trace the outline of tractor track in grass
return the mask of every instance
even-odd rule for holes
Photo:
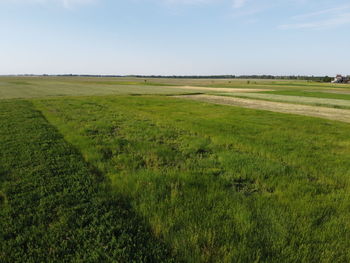
[[[277,112],[294,114],[308,116],[340,121],[350,123],[350,110],[347,110],[331,108],[304,105],[275,102],[261,100],[247,99],[233,97],[229,97],[209,95],[183,95],[181,96],[174,96],[174,97],[194,100],[199,101],[225,105],[236,106],[247,108]]]

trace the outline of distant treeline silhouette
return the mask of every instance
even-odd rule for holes
[[[41,76],[64,77],[106,77],[117,78],[124,77],[147,78],[163,78],[186,79],[268,79],[275,80],[273,79],[294,80],[304,80],[322,82],[331,82],[332,78],[328,76],[299,76],[291,75],[287,76],[269,75],[101,75],[79,74],[55,74],[51,75],[47,74],[38,75],[34,74],[20,74],[11,76]]]

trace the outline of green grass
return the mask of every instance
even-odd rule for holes
[[[156,238],[163,240],[179,258],[188,262],[350,262],[350,222],[349,182],[350,170],[350,149],[349,124],[318,119],[188,101],[163,97],[130,97],[95,97],[37,100],[35,104],[50,122],[54,124],[70,143],[80,150],[85,159],[110,178],[115,193],[127,197],[136,213],[147,220]]]
[[[350,100],[350,94],[345,94],[329,93],[325,92],[309,91],[302,91],[288,90],[285,90],[281,91],[277,91],[263,92],[261,93],[272,94],[280,95],[295,96],[309,97],[322,98],[335,99]]]
[[[176,99],[165,95],[194,92],[174,87],[187,85],[200,86],[242,88],[268,88],[276,90],[271,95],[301,96],[305,99],[322,98],[334,104],[338,98],[349,101],[349,95],[323,93],[335,87],[345,90],[350,86],[297,81],[194,79],[145,79],[129,78],[33,77],[0,77],[0,262],[256,262],[350,262],[350,197],[350,124],[314,118]]]
[[[81,155],[71,144],[67,143],[54,127],[49,124],[41,113],[35,109],[32,103],[27,101],[0,101],[0,108],[0,216],[0,262],[140,262],[155,262],[170,261],[168,251],[164,244],[153,236],[145,221],[134,212],[126,198],[115,194],[110,190],[108,181],[97,169],[85,162]]]

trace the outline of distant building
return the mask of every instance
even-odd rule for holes
[[[332,82],[333,83],[348,83],[350,80],[349,76],[345,77],[347,76],[343,76],[339,74],[339,76],[338,74]]]

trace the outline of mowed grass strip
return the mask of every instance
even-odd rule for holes
[[[270,101],[283,102],[296,104],[311,105],[328,107],[350,109],[350,100],[342,99],[324,98],[310,97],[312,96],[306,97],[301,96],[283,95],[272,94],[256,93],[236,93],[234,92],[230,93],[223,93],[219,95],[246,98],[250,98]]]
[[[291,90],[271,91],[263,92],[261,93],[272,94],[280,95],[293,96],[319,98],[329,99],[344,100],[350,100],[350,93],[345,94],[347,93],[344,92],[344,94],[340,93],[343,91],[337,91],[337,89],[333,89],[335,90],[314,91],[316,90]]]
[[[162,97],[134,97],[81,98],[60,100],[43,100],[35,102],[49,120],[56,125],[69,141],[79,148],[85,157],[112,179],[116,191],[130,197],[134,208],[147,219],[156,235],[163,238],[185,262],[349,262],[350,232],[350,201],[349,197],[350,159],[350,149],[349,124],[307,117],[290,115]]]
[[[174,96],[179,98],[205,102],[210,103],[232,106],[276,112],[290,114],[294,114],[308,116],[340,121],[350,123],[350,109],[340,109],[325,107],[314,106],[297,104],[298,103],[289,103],[279,102],[261,99],[254,99],[243,97],[244,96],[236,97],[232,95],[228,96],[221,96],[211,95],[198,94],[194,95],[188,95]]]
[[[126,199],[109,194],[108,183],[101,174],[86,163],[78,151],[65,141],[62,137],[28,101],[0,101],[0,246],[0,262],[135,262],[169,262],[167,249],[160,241],[154,238],[142,219],[135,214]]]

